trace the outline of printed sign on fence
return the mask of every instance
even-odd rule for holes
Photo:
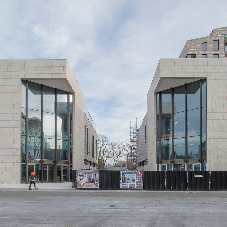
[[[121,188],[124,189],[142,189],[142,171],[121,171]]]
[[[99,188],[99,177],[98,170],[78,170],[77,173],[77,188]]]

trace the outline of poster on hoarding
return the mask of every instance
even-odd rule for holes
[[[121,171],[121,189],[142,189],[142,171]]]
[[[99,188],[99,177],[98,170],[78,170],[77,173],[77,188],[89,189],[90,188]]]

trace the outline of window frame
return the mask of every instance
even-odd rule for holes
[[[203,42],[202,45],[202,51],[207,51],[207,42]],[[204,44],[206,44],[205,46],[204,48]]]
[[[219,51],[219,40],[213,40],[213,51]],[[217,50],[214,46],[214,43],[217,42]]]

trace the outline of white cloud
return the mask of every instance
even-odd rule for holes
[[[142,1],[128,0],[99,0],[95,1],[89,0],[77,1],[62,0],[38,1],[24,1],[2,0],[0,11],[0,41],[1,45],[0,58],[4,59],[11,58],[33,58],[68,59],[69,62],[85,96],[85,103],[95,122],[98,133],[107,135],[115,140],[126,140],[129,135],[129,121],[135,122],[137,116],[139,126],[146,112],[146,96],[160,58],[177,58],[187,40],[190,39],[209,35],[213,28],[227,26],[226,1],[222,0],[213,1],[209,0],[193,1],[172,0],[153,1],[147,0]]]

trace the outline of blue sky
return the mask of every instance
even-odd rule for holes
[[[226,0],[162,0],[158,1],[148,0],[68,0],[30,1],[1,0],[0,15],[0,59],[67,59],[82,90],[85,98],[85,103],[96,125],[97,133],[108,136],[112,140],[125,141],[129,136],[129,127],[130,121],[135,122],[136,116],[140,125],[146,113],[146,96],[160,58],[178,58],[180,53],[188,39],[208,36],[214,28],[227,26]]]

